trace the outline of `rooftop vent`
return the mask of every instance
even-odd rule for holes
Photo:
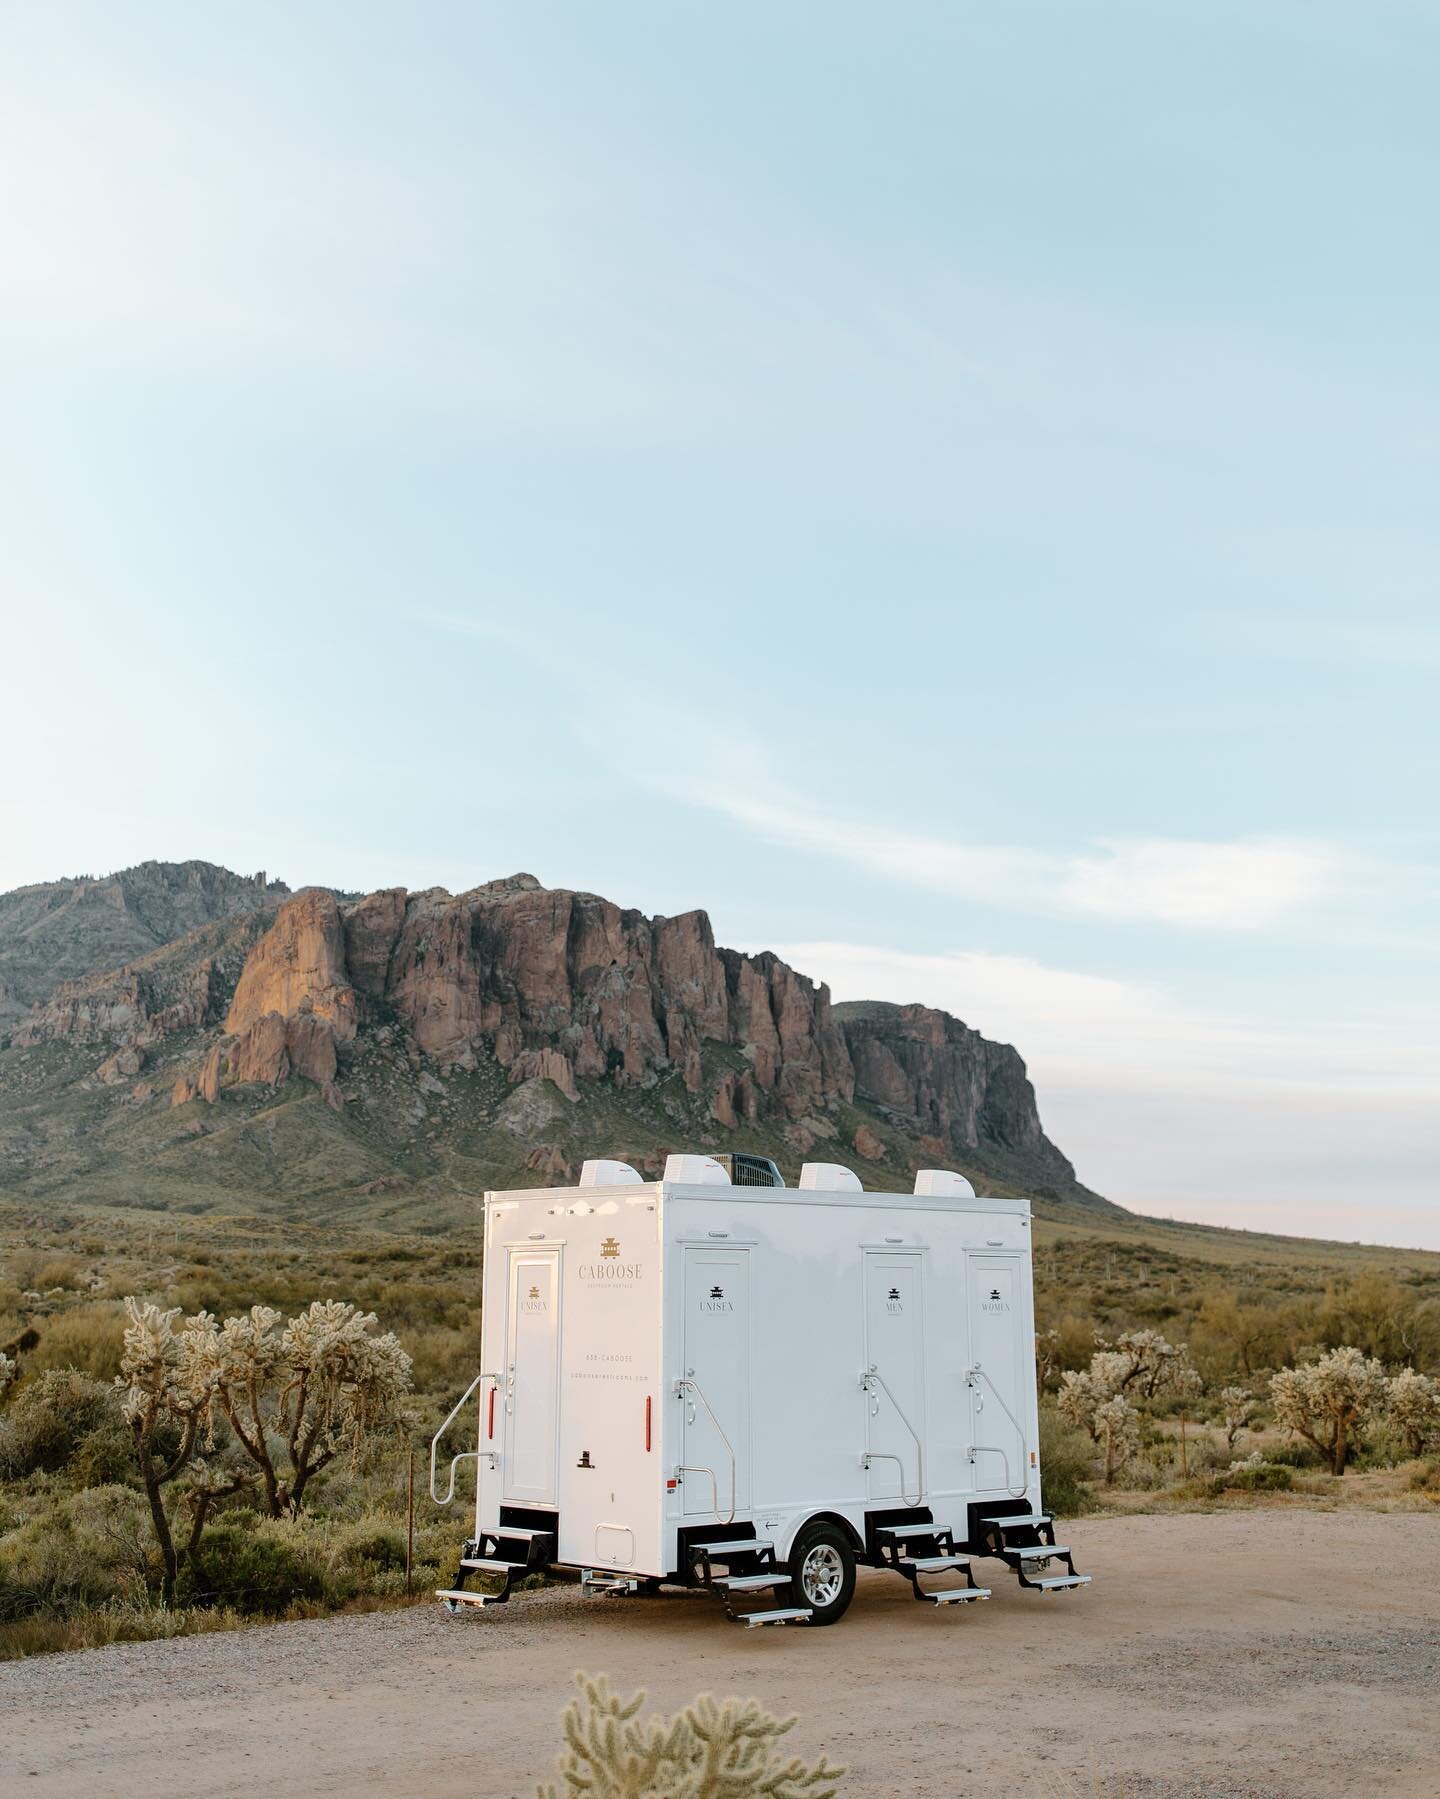
[[[667,1157],[663,1177],[666,1182],[681,1185],[731,1185],[730,1173],[717,1158],[708,1155],[672,1154]]]
[[[916,1176],[914,1190],[915,1196],[955,1198],[975,1198],[975,1191],[971,1183],[961,1175],[952,1171],[935,1169],[921,1169]]]
[[[583,1188],[624,1185],[643,1184],[642,1176],[630,1164],[617,1160],[595,1159],[584,1161],[579,1178],[579,1186]]]
[[[802,1167],[799,1184],[800,1189],[834,1192],[863,1191],[861,1180],[853,1171],[843,1165],[824,1163],[805,1163]]]
[[[735,1152],[717,1154],[712,1159],[726,1169],[733,1185],[784,1188],[785,1182],[776,1163],[770,1158],[751,1153]]]

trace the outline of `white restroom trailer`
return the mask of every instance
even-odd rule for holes
[[[432,1494],[443,1504],[454,1494],[457,1466],[476,1460],[475,1526],[454,1585],[439,1594],[449,1609],[502,1602],[527,1571],[567,1567],[594,1593],[635,1594],[665,1582],[712,1587],[743,1623],[832,1622],[849,1606],[857,1564],[894,1570],[919,1597],[946,1606],[989,1596],[971,1569],[975,1557],[993,1557],[1041,1594],[1085,1585],[1040,1503],[1029,1202],[978,1196],[958,1174],[922,1170],[911,1194],[866,1192],[848,1168],[807,1163],[798,1188],[748,1183],[780,1176],[757,1157],[670,1156],[662,1180],[647,1182],[623,1162],[586,1162],[578,1186],[486,1194],[481,1372],[431,1446]],[[451,1459],[448,1494],[436,1492],[436,1445],[461,1413],[477,1419],[478,1443]]]

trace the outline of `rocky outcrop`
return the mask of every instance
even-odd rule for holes
[[[337,1040],[346,1042],[356,1034],[357,999],[347,971],[346,933],[335,895],[322,889],[308,889],[281,905],[273,925],[248,955],[225,1020],[226,1032],[243,1033],[269,1013],[285,1019],[304,1012],[329,1023]]]
[[[141,1074],[177,1107],[218,1102],[231,1088],[275,1090],[303,1078],[337,1114],[353,1099],[368,1117],[380,1105],[399,1130],[439,1143],[478,1104],[485,1129],[545,1150],[531,1171],[553,1176],[575,1159],[573,1110],[599,1091],[631,1095],[648,1131],[717,1144],[729,1133],[757,1132],[796,1155],[852,1153],[860,1162],[971,1167],[1026,1181],[1032,1172],[1075,1190],[1070,1166],[1044,1136],[1023,1062],[1013,1048],[991,1042],[945,1013],[919,1005],[831,1004],[828,991],[775,956],[718,948],[705,912],[650,918],[590,893],[547,889],[523,873],[460,893],[392,888],[354,899],[313,887],[289,896],[259,876],[250,884],[215,870],[195,903],[229,906],[248,892],[253,909],[206,924],[113,971],[59,984],[10,1031],[16,1048],[60,1041],[87,1051],[87,1089],[122,1100]],[[83,899],[128,918],[123,881],[111,895]],[[496,1068],[514,1091],[497,1094]]]
[[[269,882],[263,872],[247,878],[205,861],[178,863],[148,862],[103,878],[84,877],[30,886],[0,895],[0,986],[9,996],[0,1013],[47,1001],[59,985],[114,971],[203,926],[268,907],[290,891],[280,882]]]
[[[857,1094],[919,1126],[925,1142],[961,1153],[987,1147],[1038,1157],[1052,1166],[1058,1179],[1074,1179],[1070,1165],[1043,1135],[1034,1093],[1022,1059],[1012,1046],[991,1042],[947,1013],[925,1006],[859,1002],[836,1008],[854,1069]]]

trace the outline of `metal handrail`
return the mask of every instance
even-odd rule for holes
[[[1017,1433],[1023,1458],[1028,1446],[1025,1432],[987,1371],[978,1363],[967,1370],[967,1382],[973,1387],[977,1376],[984,1379]],[[972,1451],[1000,1454],[1004,1463],[1006,1490],[1012,1498],[1022,1498],[1029,1489],[1028,1474],[1022,1467],[1022,1473],[1025,1477],[1018,1489],[1010,1478],[1008,1457],[1003,1449],[996,1446],[977,1445],[972,1445]]]
[[[878,1383],[915,1443],[917,1454],[918,1495],[914,1501],[910,1500],[905,1492],[904,1466],[901,1458],[878,1452],[866,1452],[867,1458],[873,1455],[877,1459],[894,1459],[901,1465],[900,1496],[904,1504],[918,1506],[923,1502],[925,1495],[924,1447],[921,1439],[878,1370],[878,1365],[872,1365],[860,1378],[861,1391],[869,1392],[871,1380]]]
[[[692,1390],[706,1411],[712,1425],[726,1450],[730,1465],[730,1494],[728,1515],[722,1519],[719,1514],[718,1501],[718,1481],[715,1482],[715,1505],[713,1509],[718,1522],[729,1525],[735,1518],[737,1483],[737,1473],[735,1452],[725,1432],[719,1423],[701,1387],[693,1378],[687,1375],[676,1379],[675,1387],[676,1395],[682,1397],[687,1387]]]
[[[676,1472],[679,1477],[688,1472],[695,1472],[704,1473],[710,1478],[712,1486],[713,1510],[718,1521],[719,1519],[718,1496],[718,1481],[713,1469],[705,1465],[692,1465],[683,1464],[677,1465]],[[733,1521],[733,1506],[730,1519],[721,1521],[727,1523]]]
[[[436,1492],[436,1466],[438,1443],[477,1388],[486,1380],[500,1382],[498,1373],[482,1372],[475,1377],[432,1438],[430,1446],[430,1494],[433,1502],[441,1506],[447,1506],[453,1501],[455,1490],[455,1474],[457,1466],[464,1460],[479,1459],[487,1452],[479,1450],[458,1453],[450,1462],[448,1491],[443,1498]]]

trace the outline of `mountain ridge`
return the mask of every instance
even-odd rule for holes
[[[704,911],[657,918],[520,873],[458,893],[392,888],[357,897],[192,863],[147,863],[106,878],[0,895],[0,969],[22,969],[30,1003],[0,1018],[0,1190],[61,1199],[83,1193],[199,1208],[250,1197],[330,1208],[386,1194],[381,1210],[435,1209],[468,1189],[572,1176],[584,1154],[619,1153],[656,1172],[667,1147],[762,1148],[792,1169],[809,1156],[853,1161],[869,1185],[909,1179],[918,1165],[955,1166],[995,1188],[1107,1211],[1045,1134],[1021,1056],[935,1008],[864,1002],[832,1007],[828,989],[767,951],[753,956],[718,946]],[[117,945],[142,948],[115,963]]]

